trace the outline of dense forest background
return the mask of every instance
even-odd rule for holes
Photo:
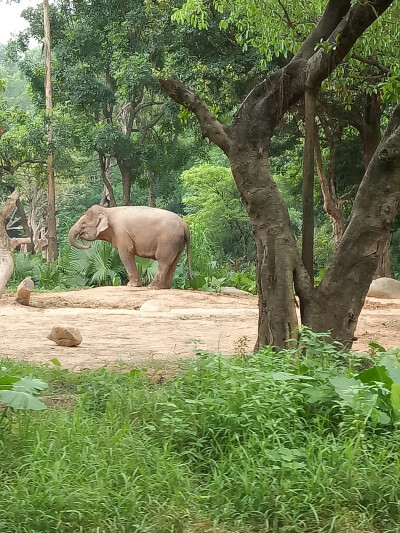
[[[125,282],[124,271],[117,254],[106,245],[98,243],[89,254],[71,249],[67,241],[68,229],[87,208],[96,203],[107,205],[151,205],[171,210],[185,217],[191,227],[196,289],[219,290],[221,285],[233,285],[256,293],[255,263],[256,255],[250,223],[233,180],[227,157],[202,137],[195,121],[187,110],[171,101],[161,90],[157,79],[171,73],[194,86],[220,120],[230,120],[244,96],[261,79],[278,68],[296,50],[296,41],[307,33],[325,3],[316,1],[308,8],[306,24],[297,6],[264,17],[291,30],[283,41],[280,26],[269,30],[269,48],[256,22],[257,13],[249,11],[246,29],[240,25],[233,10],[228,20],[215,10],[204,20],[204,12],[191,13],[189,3],[181,10],[167,2],[96,2],[91,3],[56,1],[51,7],[54,110],[52,122],[56,185],[57,224],[60,255],[57,266],[46,263],[46,236],[47,220],[45,159],[47,154],[44,107],[44,59],[41,46],[28,48],[29,39],[43,40],[42,7],[26,9],[23,15],[29,22],[29,29],[8,45],[0,47],[0,183],[1,201],[17,186],[23,196],[21,204],[9,221],[9,231],[31,235],[37,256],[17,255],[14,283],[29,273],[42,288],[68,287]],[[322,87],[317,108],[316,170],[319,179],[315,184],[314,276],[317,284],[322,277],[344,230],[359,184],[397,98],[400,84],[396,75],[398,51],[392,43],[398,29],[393,26],[394,9],[361,42]],[[302,103],[289,111],[272,141],[270,164],[282,195],[288,207],[294,233],[301,247],[302,212],[301,208],[304,113]],[[400,223],[396,223],[389,239],[390,261],[386,258],[383,275],[400,276]],[[175,287],[188,287],[184,257],[175,274]],[[154,275],[155,268],[148,259],[138,261],[145,282]],[[382,29],[388,30],[383,39]]]

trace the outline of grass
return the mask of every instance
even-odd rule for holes
[[[360,369],[343,363],[340,355],[313,338],[300,359],[299,353],[286,351],[279,354],[267,349],[255,356],[237,357],[229,360],[213,354],[201,354],[173,379],[160,384],[147,380],[145,371],[126,373],[101,370],[76,374],[53,367],[35,367],[4,360],[0,365],[12,369],[14,374],[32,373],[49,383],[48,395],[67,395],[75,400],[62,408],[53,408],[38,413],[21,412],[5,418],[0,427],[0,532],[5,533],[85,532],[151,533],[328,532],[348,532],[399,531],[400,515],[400,434],[396,420],[385,426],[349,407],[337,397],[326,395],[318,401],[310,401],[310,382],[315,389],[324,390],[332,376],[351,376]]]

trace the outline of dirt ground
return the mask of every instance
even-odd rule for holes
[[[15,295],[7,292],[0,300],[0,357],[42,363],[48,362],[53,358],[57,358],[64,368],[76,370],[119,364],[123,362],[130,367],[156,361],[174,361],[193,357],[195,348],[228,355],[252,349],[256,339],[258,315],[257,296],[231,296],[197,291],[167,290],[154,291],[144,288],[114,287],[101,287],[92,289],[53,293],[32,293],[30,307],[22,306],[14,302]],[[381,300],[369,298],[366,303],[360,318],[356,334],[358,338],[354,345],[354,350],[366,350],[370,340],[378,340],[385,348],[400,346],[400,300]],[[46,338],[53,326],[71,326],[79,328],[83,338],[82,344],[77,348],[59,347]],[[159,302],[164,310],[160,312],[145,312],[138,309],[147,299]]]

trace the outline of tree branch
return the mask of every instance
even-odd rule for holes
[[[195,114],[200,125],[203,136],[208,138],[212,142],[222,149],[227,156],[231,147],[231,142],[226,127],[217,120],[212,114],[205,102],[191,89],[176,79],[160,79],[159,82],[162,90],[173,100]]]
[[[16,189],[7,199],[3,206],[0,208],[0,223],[4,223],[5,220],[12,211],[14,209],[16,202],[19,198],[19,193]],[[1,222],[2,219],[3,222]]]
[[[321,83],[338,65],[349,52],[357,40],[364,32],[393,2],[393,0],[373,0],[363,3],[356,2],[330,35],[328,41],[331,45],[328,51],[323,48],[318,49],[308,61],[305,84],[309,87],[319,87]]]
[[[376,59],[369,57],[363,57],[357,54],[353,53],[352,56],[356,60],[371,66],[374,66],[384,74],[388,74],[390,73],[390,69],[376,60]]]

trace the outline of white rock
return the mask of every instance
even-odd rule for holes
[[[226,287],[221,287],[221,291],[220,292],[221,294],[232,295],[242,296],[244,295],[248,295],[252,294],[248,292],[243,290],[238,289],[234,287],[230,287],[228,286]]]
[[[169,305],[167,303],[155,300],[147,300],[141,305],[140,310],[146,312],[169,312],[171,309]]]
[[[71,327],[67,327],[53,326],[51,333],[46,337],[50,340],[54,341],[57,345],[70,347],[74,347],[80,345],[82,341],[82,336],[80,332],[77,328]]]
[[[370,297],[389,299],[400,299],[400,282],[394,279],[390,278],[379,278],[372,281],[367,296]]]

